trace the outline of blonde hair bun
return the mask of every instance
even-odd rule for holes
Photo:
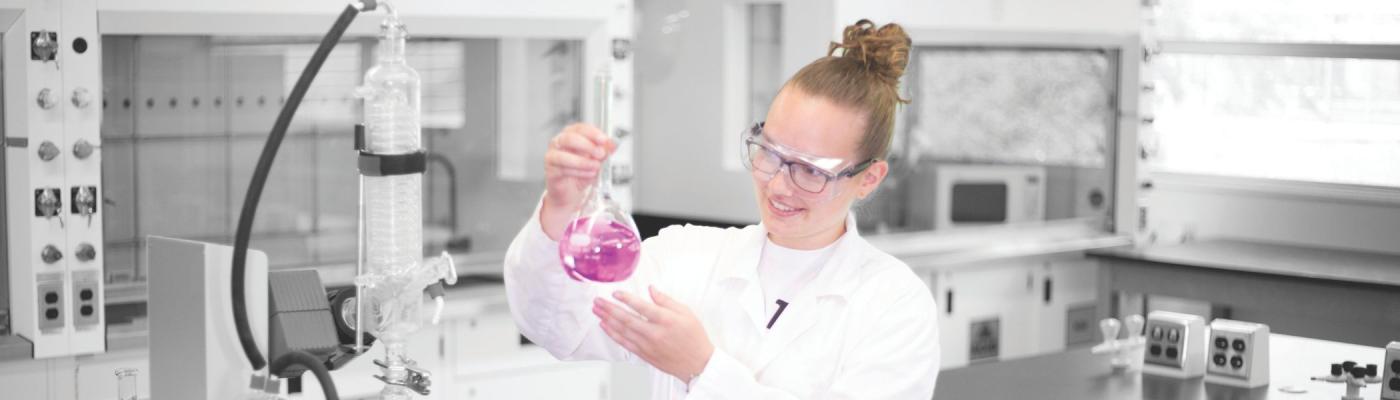
[[[828,52],[828,56],[836,56],[837,49],[841,50],[840,57],[858,61],[868,71],[891,85],[897,85],[904,72],[909,60],[911,40],[900,25],[893,23],[886,24],[877,28],[873,22],[866,18],[844,28],[841,43],[831,42]]]

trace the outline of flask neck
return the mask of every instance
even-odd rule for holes
[[[612,139],[614,127],[611,120],[612,82],[610,76],[605,73],[598,76],[595,83],[596,108],[596,115],[595,122],[598,128],[603,131],[604,135]],[[611,198],[612,180],[611,156],[603,160],[600,166],[600,171],[598,175],[598,180],[595,185],[598,188],[596,198]]]
[[[397,23],[386,22],[381,29],[381,35],[378,47],[378,61],[381,63],[401,63],[405,62],[405,51],[407,34],[404,25]]]
[[[602,199],[603,198],[610,198],[613,187],[612,170],[610,160],[605,160],[601,163],[597,181],[594,186],[598,188],[595,192],[595,197]]]

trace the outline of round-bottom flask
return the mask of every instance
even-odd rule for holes
[[[575,280],[586,279],[597,282],[617,282],[629,278],[636,267],[641,247],[641,239],[634,221],[612,197],[612,176],[611,163],[604,159],[597,180],[591,187],[582,206],[566,228],[559,244],[559,253],[562,265],[568,275]],[[613,94],[611,78],[605,73],[597,77],[597,125],[610,137],[613,130],[609,111]]]
[[[629,278],[636,267],[641,247],[641,239],[632,218],[621,210],[607,194],[595,194],[587,197],[587,201],[565,230],[559,244],[561,261],[566,273],[575,280],[582,278],[598,282],[617,282]],[[592,191],[601,190],[596,185]]]

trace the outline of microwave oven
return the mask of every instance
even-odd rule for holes
[[[1046,175],[1045,168],[1032,166],[981,165],[940,165],[935,168],[934,228],[939,229],[1006,224],[1044,220]]]

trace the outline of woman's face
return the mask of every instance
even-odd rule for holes
[[[752,172],[761,217],[771,240],[781,246],[798,249],[816,249],[828,245],[845,232],[845,219],[853,202],[869,195],[883,179],[889,169],[885,161],[879,161],[855,176],[831,180],[821,192],[811,193],[793,185],[787,168],[769,178],[764,173]],[[768,112],[763,131],[766,140],[788,149],[811,156],[847,160],[837,170],[841,170],[866,160],[858,151],[865,129],[866,112],[838,105],[822,97],[812,96],[791,85],[783,89],[775,99]]]

